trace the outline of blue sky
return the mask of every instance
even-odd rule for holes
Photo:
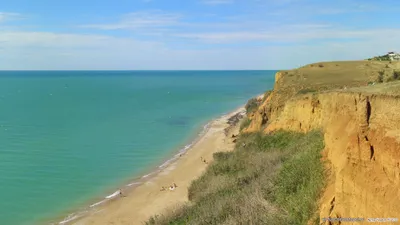
[[[34,69],[55,70],[118,69],[122,70],[205,69],[287,69],[318,61],[363,59],[375,55],[383,54],[389,51],[400,51],[400,2],[393,0],[372,1],[368,0],[205,0],[89,0],[83,1],[73,0],[65,1],[43,0],[14,0],[1,2],[0,11],[0,69],[13,70],[27,70]]]

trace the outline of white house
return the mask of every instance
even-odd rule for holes
[[[393,60],[399,61],[400,59],[400,54],[395,52],[389,52],[388,55],[391,61],[395,61]]]

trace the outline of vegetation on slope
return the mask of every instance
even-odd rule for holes
[[[297,94],[301,94],[314,93],[318,91],[314,89],[304,88],[306,89],[302,89],[297,92]]]
[[[259,106],[260,102],[257,98],[253,98],[249,100],[248,101],[246,105],[245,104],[246,113],[248,114],[257,110]]]
[[[241,134],[233,152],[220,152],[214,154],[214,161],[200,178],[193,181],[189,189],[189,196],[190,203],[170,210],[165,214],[152,217],[146,224],[148,225],[219,224],[305,224],[313,218],[319,221],[315,216],[317,208],[317,200],[324,183],[324,171],[319,152],[323,149],[323,138],[320,132],[314,131],[307,134],[279,131],[273,134],[267,135],[260,133],[250,133]]]
[[[246,117],[246,118],[243,119],[240,125],[240,131],[241,131],[246,128],[250,125],[252,120]]]
[[[391,69],[386,69],[386,71],[384,70],[378,71],[378,75],[376,79],[377,84],[378,83],[381,83],[395,81],[400,80],[400,71]]]
[[[372,58],[367,59],[370,61],[372,60],[381,61],[390,61],[390,58],[388,54],[380,56],[376,56]]]
[[[400,71],[393,71],[392,76],[388,78],[387,82],[388,80],[388,82],[393,81],[400,80]]]

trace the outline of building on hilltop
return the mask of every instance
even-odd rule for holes
[[[393,61],[399,61],[400,59],[400,54],[395,52],[388,52],[388,54],[387,54],[390,60]]]

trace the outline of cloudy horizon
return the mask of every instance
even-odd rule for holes
[[[166,2],[157,0],[117,1],[96,1],[90,0],[83,3],[76,0],[61,2],[44,0],[33,3],[26,0],[18,0],[4,3],[0,9],[0,70],[7,70],[228,70],[241,70],[288,69],[319,61],[348,60],[359,60],[392,51],[400,50],[400,27],[397,23],[397,14],[400,3],[386,0],[378,2],[349,0],[339,0],[331,3],[311,0],[192,0],[183,2],[175,0]]]

